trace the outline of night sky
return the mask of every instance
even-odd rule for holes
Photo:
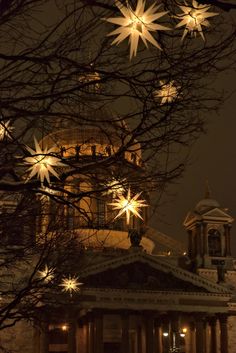
[[[224,104],[220,112],[209,118],[205,117],[207,121],[209,121],[206,134],[202,135],[192,148],[190,162],[185,171],[183,178],[169,188],[168,195],[163,196],[161,204],[153,222],[156,228],[168,235],[174,237],[187,243],[187,234],[183,228],[182,224],[186,215],[189,210],[193,210],[198,201],[204,197],[206,186],[206,180],[210,181],[211,197],[217,200],[222,208],[228,208],[231,216],[236,219],[236,195],[235,191],[236,175],[236,91],[236,72],[232,71],[220,75],[217,88],[219,88],[232,93],[230,98]],[[232,251],[234,256],[236,256],[236,221],[232,228]]]

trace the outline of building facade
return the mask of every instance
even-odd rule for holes
[[[38,320],[34,323],[21,322],[0,333],[1,345],[20,353],[174,353],[235,353],[236,349],[236,263],[231,254],[230,242],[233,219],[219,204],[208,195],[198,203],[193,212],[189,212],[184,222],[188,237],[188,251],[174,239],[148,227],[145,223],[148,216],[146,208],[142,212],[143,222],[133,217],[129,226],[125,225],[124,217],[111,224],[108,219],[114,219],[113,211],[109,205],[113,197],[112,193],[107,193],[103,191],[95,197],[87,196],[79,201],[79,207],[84,210],[83,215],[77,210],[64,206],[63,210],[59,210],[66,232],[72,232],[79,244],[77,257],[72,261],[73,269],[83,284],[78,292],[62,298],[52,291],[49,295],[54,298],[53,304],[42,303],[38,311]],[[118,150],[120,144],[112,136],[111,131],[108,136],[95,129],[81,127],[77,129],[64,128],[45,137],[43,143],[49,147],[57,145],[64,157],[83,164],[106,157]],[[68,176],[66,188],[72,192],[78,188],[89,193],[93,191],[94,181],[86,175],[79,175]],[[43,203],[44,215],[38,223],[38,234],[42,233],[49,226],[54,227],[53,218],[57,211],[53,202],[49,200]],[[125,152],[122,168],[131,169],[142,173],[142,162],[140,153],[135,149]],[[110,171],[112,176],[121,167],[120,163]],[[102,184],[105,180],[99,170],[97,176]],[[165,252],[159,253],[160,246],[165,248]]]

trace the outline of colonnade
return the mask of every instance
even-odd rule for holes
[[[228,344],[227,315],[223,314],[208,315],[203,313],[193,313],[185,314],[178,312],[172,312],[160,313],[152,311],[135,312],[133,311],[117,311],[111,312],[119,318],[120,325],[119,329],[120,335],[116,348],[118,353],[167,353],[171,352],[190,353],[228,353]],[[100,310],[95,310],[88,313],[78,320],[78,319],[71,316],[68,320],[67,353],[107,353],[105,335],[106,337],[106,329],[104,325],[104,320],[106,313]],[[47,323],[45,322],[38,337],[38,347],[34,353],[50,353],[54,351],[50,349],[50,334],[48,328]],[[180,334],[183,329],[183,324],[186,327],[185,342],[184,346]],[[135,339],[135,344],[131,340],[131,333]]]

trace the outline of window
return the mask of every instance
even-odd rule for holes
[[[208,247],[209,255],[212,256],[221,256],[221,237],[220,232],[216,229],[210,229],[208,232]]]

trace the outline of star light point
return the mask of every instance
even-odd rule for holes
[[[73,292],[79,292],[80,290],[80,286],[84,284],[80,282],[79,283],[79,278],[77,276],[73,276],[69,275],[69,276],[62,279],[62,283],[60,284],[59,285],[64,288],[61,290],[64,292],[69,292],[71,296]]]
[[[204,5],[200,4],[195,0],[192,1],[192,6],[189,6],[185,0],[185,5],[178,6],[183,12],[175,17],[181,20],[180,21],[176,26],[176,29],[180,27],[185,26],[184,33],[183,31],[182,42],[188,33],[190,33],[192,37],[194,34],[195,38],[198,31],[204,41],[205,39],[203,32],[202,26],[209,27],[210,25],[209,20],[208,22],[207,18],[212,17],[218,15],[218,13],[210,12],[208,12],[211,6],[209,5]]]
[[[119,27],[107,35],[110,36],[117,35],[117,37],[113,40],[112,44],[116,44],[118,45],[129,36],[130,50],[130,59],[137,54],[137,50],[139,41],[139,38],[141,38],[147,48],[149,42],[159,49],[161,49],[159,44],[150,32],[154,32],[162,30],[171,30],[167,27],[154,22],[168,13],[169,11],[157,12],[160,6],[156,6],[154,2],[146,11],[145,9],[146,0],[137,0],[137,5],[134,11],[128,3],[126,7],[118,0],[114,2],[124,17],[115,17],[104,19],[108,22],[118,25]]]
[[[177,98],[178,94],[179,86],[176,85],[174,81],[171,81],[167,83],[164,83],[164,81],[160,81],[161,89],[154,92],[154,97],[162,99],[161,100],[161,105],[165,104],[166,103],[170,103]]]
[[[27,181],[33,177],[37,174],[37,177],[40,178],[41,183],[43,184],[45,178],[47,181],[49,185],[50,183],[50,173],[54,175],[55,177],[59,179],[59,175],[58,174],[54,169],[53,167],[64,166],[64,164],[60,162],[60,158],[54,155],[51,154],[55,152],[54,147],[49,149],[46,147],[44,150],[40,147],[38,142],[36,138],[34,136],[35,147],[35,151],[28,146],[26,146],[26,148],[31,155],[30,157],[25,157],[25,164],[31,164],[31,167],[27,170],[31,171],[30,175],[28,177]]]
[[[108,205],[114,206],[114,210],[119,210],[118,214],[116,215],[115,219],[121,216],[125,213],[126,215],[126,221],[128,225],[130,222],[130,215],[132,214],[140,218],[141,219],[143,219],[141,215],[140,214],[140,208],[144,207],[148,207],[145,200],[140,200],[139,198],[141,194],[141,192],[131,197],[130,188],[127,193],[127,196],[125,197],[122,195],[116,195],[119,197],[113,201],[116,201],[111,203]]]
[[[55,273],[55,269],[53,268],[49,268],[46,264],[45,267],[43,270],[38,271],[38,274],[40,278],[41,279],[48,283],[48,282],[52,281],[53,277],[54,279]]]
[[[0,122],[0,139],[1,141],[5,139],[3,138],[11,138],[10,132],[11,133],[13,131],[14,127],[12,126],[10,126],[10,120],[9,120],[5,122]]]

